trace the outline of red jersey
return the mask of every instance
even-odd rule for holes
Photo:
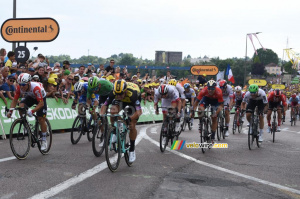
[[[268,102],[282,102],[282,105],[285,106],[287,105],[286,101],[286,97],[282,94],[278,97],[275,96],[274,91],[273,91],[269,93],[268,96]]]
[[[222,103],[224,102],[222,92],[223,91],[219,88],[217,86],[213,95],[209,95],[207,85],[204,89],[203,88],[199,94],[198,94],[197,98],[200,102],[201,100],[204,96],[209,98],[212,99],[217,99],[218,101],[218,103]]]
[[[42,84],[37,82],[30,82],[31,86],[30,87],[30,91],[26,92],[23,92],[18,84],[16,91],[16,96],[15,94],[14,99],[18,100],[21,94],[25,94],[25,96],[29,96],[37,100],[38,102],[43,101],[43,98],[46,97],[46,93],[44,89]]]

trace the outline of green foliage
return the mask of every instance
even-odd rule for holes
[[[283,66],[285,71],[290,74],[297,74],[297,70],[295,69],[293,69],[293,64],[290,62],[286,62]]]
[[[258,56],[260,61],[264,66],[269,64],[272,63],[278,64],[279,60],[278,56],[275,52],[270,49],[266,49],[266,51],[261,48],[257,50],[258,55],[257,56]],[[253,59],[253,60],[255,59],[256,55],[254,52]]]

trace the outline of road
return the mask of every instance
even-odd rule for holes
[[[242,133],[233,135],[230,130],[229,137],[217,143],[228,143],[228,149],[211,149],[204,154],[198,149],[190,149],[185,147],[181,150],[168,150],[161,154],[159,148],[159,136],[161,124],[141,125],[137,127],[139,132],[136,149],[137,158],[132,167],[128,167],[123,157],[117,172],[112,173],[107,167],[104,155],[98,158],[93,155],[91,143],[87,141],[86,136],[81,138],[77,145],[72,145],[70,141],[70,133],[54,133],[52,149],[48,155],[41,155],[37,148],[32,148],[26,160],[18,160],[13,157],[9,144],[9,140],[0,140],[0,199],[13,198],[265,198],[300,198],[300,121],[297,126],[291,126],[288,117],[280,132],[276,133],[276,142],[273,144],[271,135],[264,132],[264,141],[260,147],[250,151],[247,144],[247,126]],[[195,120],[195,125],[191,131],[187,130],[181,134],[180,139],[187,143],[200,142],[197,127],[198,120]]]

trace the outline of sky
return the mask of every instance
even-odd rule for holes
[[[114,54],[125,53],[131,53],[135,56],[155,60],[155,50],[176,51],[182,51],[184,56],[190,55],[194,58],[206,55],[211,58],[216,57],[223,59],[235,57],[244,58],[246,51],[246,33],[261,32],[258,36],[264,48],[271,49],[278,54],[279,58],[283,58],[283,49],[292,47],[295,52],[300,52],[300,28],[298,23],[300,16],[300,0],[288,0],[284,1],[274,0],[254,0],[250,1],[242,0],[144,0],[87,0],[83,1],[73,0],[17,0],[17,18],[53,17],[59,24],[60,32],[56,40],[51,42],[27,43],[28,48],[34,57],[39,53],[46,55],[55,55],[66,54],[74,58],[78,58],[83,55],[92,55],[107,58]],[[1,24],[13,16],[13,0],[5,2],[5,10],[2,3],[0,18]],[[5,42],[0,36],[0,48],[11,50],[13,44]],[[247,56],[252,56],[254,52],[251,42],[248,38]],[[260,48],[259,42],[254,41],[255,48]],[[37,51],[32,51],[35,46],[39,47]],[[287,59],[286,54],[283,59]]]

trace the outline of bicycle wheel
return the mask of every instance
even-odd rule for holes
[[[252,133],[250,133],[250,127],[249,125],[248,134],[248,146],[250,151],[253,147],[254,137],[255,137],[254,132],[255,134],[254,129],[254,124],[253,123],[255,122],[252,121]],[[252,116],[253,117],[254,117],[253,113]]]
[[[71,135],[71,143],[73,144],[77,144],[79,141],[82,135],[84,129],[84,125],[85,119],[84,121],[83,117],[77,116],[74,121],[72,127],[70,137]]]
[[[206,148],[203,147],[203,144],[206,143],[207,143],[207,139],[206,128],[205,129],[206,125],[205,122],[201,122],[200,127],[199,134],[200,132],[200,142],[202,145],[202,149],[201,147],[202,153],[205,153],[206,152]]]
[[[114,172],[117,170],[120,163],[121,155],[121,151],[120,140],[117,132],[117,135],[116,133],[117,139],[116,143],[113,143],[111,142],[113,134],[115,131],[116,130],[115,127],[111,127],[109,128],[108,128],[105,146],[105,151],[106,161],[109,169],[113,172]]]
[[[191,118],[189,118],[188,121],[188,126],[189,130],[192,130],[193,126],[191,125],[192,123],[191,122]]]
[[[105,137],[106,127],[105,123],[100,126],[97,124],[95,124],[95,127],[93,129],[92,146],[93,152],[96,157],[100,157],[104,150],[105,146],[105,142],[106,138]],[[104,130],[105,131],[101,132],[101,126],[104,125]]]
[[[16,158],[20,160],[26,159],[26,158],[28,155],[30,150],[31,138],[30,129],[28,125],[21,119],[16,119],[12,124],[10,130],[10,146],[13,153]]]
[[[126,164],[130,167],[131,167],[133,163],[131,162],[129,162],[129,155],[130,141],[129,134],[127,131],[126,136],[124,136],[125,150],[124,156]]]
[[[273,144],[275,141],[275,136],[276,128],[276,124],[273,131]]]
[[[238,132],[241,133],[241,130],[242,132],[244,122],[243,121],[241,116],[240,114],[239,119]]]
[[[161,132],[160,135],[160,148],[161,152],[164,152],[168,143],[167,144],[168,140],[168,136],[166,136],[170,133],[169,132],[168,126],[166,122],[164,122],[162,126]],[[164,131],[164,128],[166,128],[166,131]]]
[[[223,129],[223,127],[221,127],[221,122],[220,124],[221,119],[222,118],[218,117],[218,121],[217,134],[217,138],[219,142],[221,139],[221,129]]]
[[[237,124],[238,118],[236,113],[234,116],[234,117],[232,129],[233,134],[235,134],[236,128],[237,128]]]
[[[181,126],[181,130],[182,132],[185,131],[187,123],[186,118],[184,118],[184,120]]]
[[[39,139],[39,143],[38,145],[39,151],[44,155],[49,153],[47,152],[49,152],[52,145],[52,131],[50,123],[48,119],[46,117],[47,132],[46,136],[47,144],[47,148],[45,150],[41,150],[41,141],[43,140]]]
[[[90,143],[93,139],[93,131],[95,124],[94,122],[93,126],[91,123],[90,126],[91,127],[87,128],[87,138]]]
[[[222,138],[225,139],[225,119],[223,116],[221,119],[221,129],[220,133]]]

